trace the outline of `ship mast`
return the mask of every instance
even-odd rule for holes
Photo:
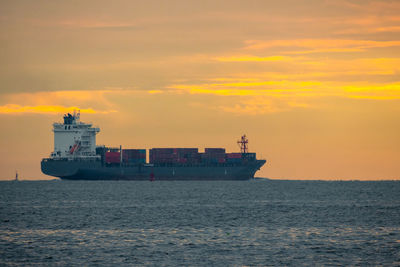
[[[245,133],[238,142],[237,140],[237,142],[240,147],[241,153],[248,153],[248,138],[247,140]]]

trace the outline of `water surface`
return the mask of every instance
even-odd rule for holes
[[[165,182],[75,181],[0,182],[0,265],[131,265],[178,266],[307,265],[400,265],[400,182],[355,182],[291,181],[270,181],[254,180],[250,181]]]

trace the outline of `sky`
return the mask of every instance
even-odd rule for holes
[[[46,1],[2,0],[0,4],[0,143],[3,155],[0,162],[0,180],[12,179],[17,169],[21,179],[53,179],[40,172],[40,160],[49,155],[53,148],[52,122],[62,122],[62,115],[75,109],[81,110],[81,120],[100,127],[97,144],[130,148],[177,147],[224,147],[231,152],[239,151],[236,141],[245,133],[249,139],[249,149],[268,162],[255,176],[277,179],[362,180],[400,179],[400,1],[366,0],[290,0],[272,1],[233,0],[191,1],[181,0],[161,1],[89,1]]]

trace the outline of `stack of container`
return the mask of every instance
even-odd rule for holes
[[[226,156],[226,161],[229,163],[241,163],[242,161],[242,153],[227,153]]]
[[[123,149],[123,153],[124,161],[126,158],[126,163],[136,164],[137,163],[142,163],[142,164],[146,163],[146,150],[144,149]]]
[[[173,159],[176,157],[173,152],[175,151],[171,148],[153,148],[149,150],[149,159],[150,163],[172,163]]]
[[[150,163],[183,163],[181,164],[189,163],[193,163],[198,162],[199,158],[198,149],[196,148],[154,148],[150,149],[149,154]]]
[[[111,164],[120,163],[121,155],[120,157],[120,152],[113,152],[109,151],[105,153],[105,162]],[[125,162],[127,161],[127,157],[123,155],[123,162]]]
[[[223,148],[205,148],[205,153],[201,154],[202,162],[207,163],[225,163],[226,159],[225,149]]]
[[[178,163],[189,163],[193,164],[194,163],[198,163],[200,158],[199,157],[198,148],[176,148],[175,150],[174,148],[174,153],[176,153],[178,157]]]
[[[198,153],[198,148],[153,148],[149,150],[149,162],[159,164],[196,164],[200,162],[208,164],[229,163],[241,163],[243,160],[248,161],[254,161],[256,158],[256,153],[226,153],[224,148],[205,148],[205,153]],[[122,157],[123,163],[136,164],[146,164],[146,149],[122,149]],[[104,155],[105,162],[109,164],[120,164],[120,152],[116,148],[96,147],[96,153],[99,154]]]

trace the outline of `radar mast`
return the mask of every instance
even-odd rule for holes
[[[237,140],[237,142],[240,147],[241,153],[248,153],[248,140],[245,134],[244,134],[238,142]]]

